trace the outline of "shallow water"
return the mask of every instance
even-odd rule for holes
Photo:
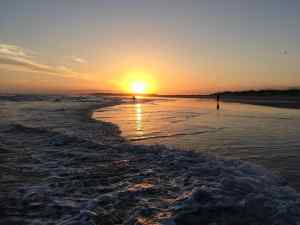
[[[45,224],[129,224],[195,224],[195,221],[201,221],[205,224],[299,224],[299,208],[300,196],[277,176],[258,166],[234,160],[219,159],[207,154],[197,154],[183,150],[167,149],[162,146],[149,146],[129,144],[119,137],[118,129],[106,123],[99,123],[86,119],[87,112],[93,109],[120,103],[120,99],[102,98],[97,99],[65,97],[59,101],[51,99],[27,101],[26,95],[15,100],[14,95],[11,101],[2,102],[0,106],[0,159],[0,207],[3,215],[0,219],[0,224]],[[207,106],[197,115],[198,109],[187,109],[191,105],[199,107],[198,102],[158,101],[139,105],[126,105],[108,108],[98,116],[122,120],[130,124],[127,128],[133,130],[133,143],[174,140],[178,138],[216,134],[229,128],[216,127],[216,121],[196,126],[197,122],[189,123],[192,131],[192,125],[199,130],[191,132],[183,126],[176,126],[215,113],[214,102],[201,102]],[[156,124],[161,125],[159,129],[169,131],[160,135],[147,135],[144,122],[147,115],[146,106],[148,106],[148,125],[156,119]],[[174,117],[179,120],[174,123]],[[177,146],[170,143],[169,146]]]
[[[164,144],[168,146],[190,150],[208,152],[227,157],[248,160],[265,166],[281,173],[295,187],[299,190],[300,184],[300,140],[300,110],[285,109],[234,103],[221,103],[221,109],[216,111],[216,101],[201,99],[162,99],[160,100],[143,103],[141,102],[125,104],[115,106],[98,110],[94,113],[93,118],[117,124],[120,128],[123,136],[135,143],[146,144]]]

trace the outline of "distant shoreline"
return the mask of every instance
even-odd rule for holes
[[[231,102],[235,103],[248,104],[261,106],[265,106],[277,108],[297,109],[300,109],[300,101],[297,99],[285,99],[265,98],[249,98],[237,97],[235,98],[224,98],[220,100],[223,102]]]
[[[226,102],[234,102],[244,104],[248,104],[281,108],[296,109],[300,109],[300,89],[289,89],[287,90],[252,90],[231,92],[231,91],[224,92],[220,92],[206,95],[194,94],[190,95],[184,94],[174,94],[170,95],[160,94],[144,94],[140,96],[149,97],[174,98],[198,98],[215,99],[219,95],[221,101]],[[95,93],[91,95],[100,96],[132,96],[135,94],[125,93]]]

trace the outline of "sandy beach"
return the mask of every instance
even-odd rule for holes
[[[281,177],[259,166],[236,160],[228,160],[206,154],[167,148],[160,145],[153,146],[133,145],[123,138],[117,125],[92,120],[90,116],[93,110],[122,103],[122,99],[87,96],[12,96],[0,96],[1,105],[0,110],[0,212],[0,224],[57,224],[64,225],[91,224],[112,225],[121,224],[132,225],[136,224],[193,225],[201,221],[203,225],[280,224],[296,225],[300,223],[300,195]]]

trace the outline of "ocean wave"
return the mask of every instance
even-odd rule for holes
[[[69,113],[67,118],[58,111],[54,111],[56,120],[49,119],[48,114],[43,115],[45,127],[41,126],[32,127],[25,124],[11,124],[4,129],[0,128],[0,172],[0,208],[2,215],[0,219],[2,224],[43,224],[76,225],[81,224],[90,225],[94,224],[105,225],[189,225],[200,224],[209,225],[216,224],[220,225],[261,224],[276,225],[281,224],[296,225],[300,223],[300,196],[295,190],[289,187],[284,179],[259,166],[236,160],[226,160],[212,155],[177,149],[170,149],[160,145],[147,146],[143,145],[133,145],[125,141],[120,141],[113,125],[79,119],[78,110],[73,104],[65,105]],[[63,127],[63,123],[67,119],[73,126]],[[85,110],[96,106],[82,103]],[[94,138],[95,132],[99,132],[98,139]],[[48,126],[55,122],[55,129]]]

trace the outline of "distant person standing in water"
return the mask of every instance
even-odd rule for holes
[[[132,98],[135,103],[136,100],[136,96],[135,98],[134,94]]]
[[[218,93],[216,97],[217,103],[217,110],[221,109],[220,108],[220,104],[219,103],[220,97]]]

